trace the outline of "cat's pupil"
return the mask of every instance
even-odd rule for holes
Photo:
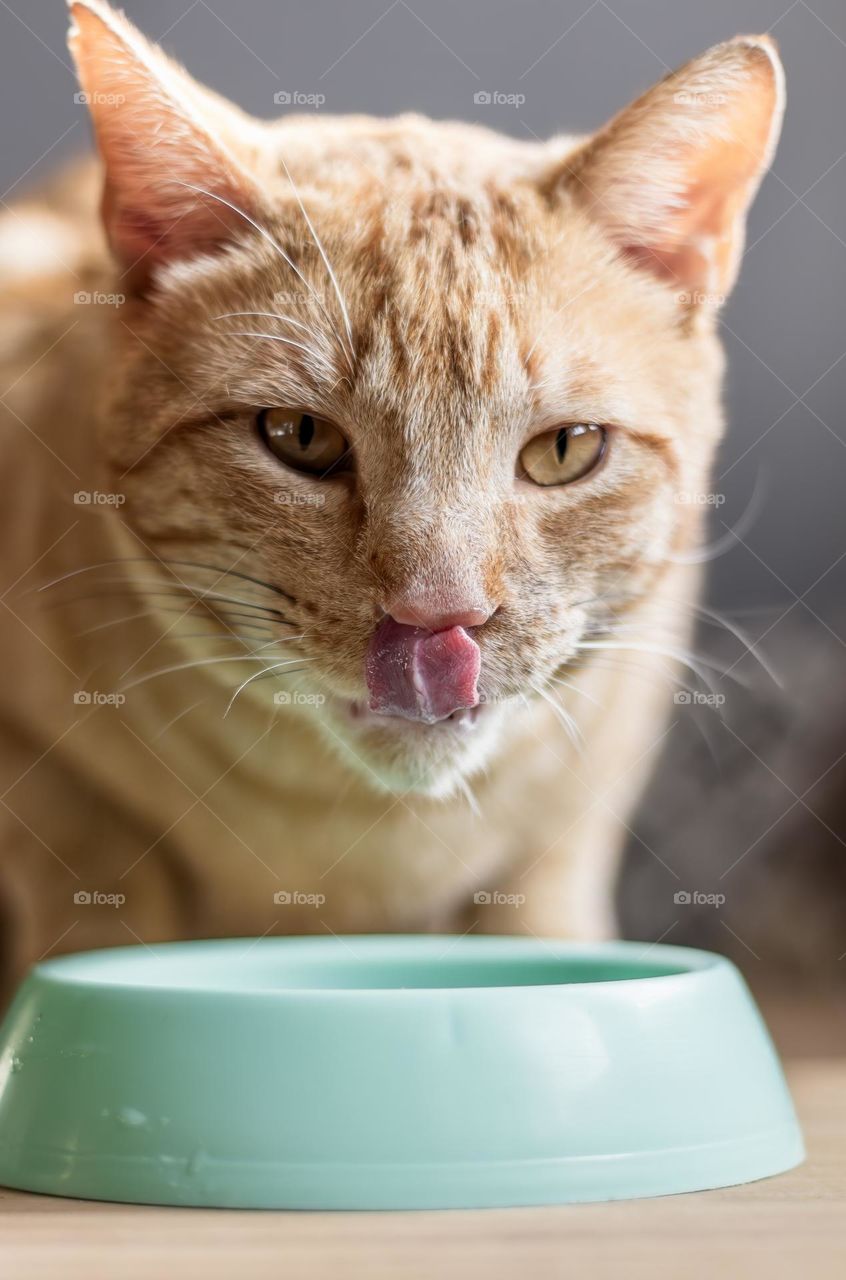
[[[555,446],[557,458],[559,463],[563,462],[565,454],[567,449],[569,436],[567,428],[562,428],[557,432]]]
[[[307,450],[312,442],[315,431],[315,425],[312,415],[304,414],[301,419],[298,438],[299,444],[303,451]]]

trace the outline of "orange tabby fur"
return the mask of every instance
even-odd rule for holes
[[[0,895],[5,971],[11,977],[46,950],[210,934],[472,928],[596,938],[613,932],[613,877],[629,811],[659,744],[668,698],[668,654],[685,641],[697,577],[680,556],[699,539],[702,505],[678,497],[703,492],[722,427],[716,309],[737,273],[745,211],[774,149],[782,103],[780,64],[768,39],[744,38],[716,47],[652,90],[594,138],[523,144],[475,126],[414,117],[251,120],[192,81],[103,3],[74,3],[72,47],[88,94],[107,177],[103,213],[111,255],[96,230],[100,166],[82,165],[1,217],[7,476],[14,477],[3,528],[11,588],[4,598],[4,670],[13,674],[0,704],[6,753]],[[494,614],[478,631],[485,705],[475,731],[355,719],[347,703],[364,698],[363,657],[382,602],[396,591],[439,600],[482,600]],[[341,425],[356,452],[355,478],[322,481],[288,471],[258,442],[251,419],[263,405],[305,406]],[[569,487],[541,489],[515,477],[518,452],[532,435],[573,420],[611,424],[610,453],[597,472]],[[124,896],[122,905],[74,902],[80,890]],[[250,675],[290,658],[287,668],[230,696]],[[126,297],[123,303],[73,304],[78,291]],[[577,722],[582,742],[574,746],[549,698]],[[635,646],[624,654],[580,647],[603,639]],[[105,505],[73,503],[77,491],[113,495]],[[73,702],[80,690],[112,698],[105,706]],[[477,890],[506,897],[474,905]]]

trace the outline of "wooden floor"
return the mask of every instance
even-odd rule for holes
[[[846,1058],[799,1059],[787,1067],[810,1153],[806,1165],[788,1174],[735,1189],[628,1203],[505,1211],[377,1214],[257,1213],[148,1208],[88,1203],[0,1191],[0,1277],[5,1280],[255,1280],[278,1276],[297,1280],[507,1280],[607,1280],[749,1280],[754,1276],[791,1280],[842,1280],[846,1275]]]

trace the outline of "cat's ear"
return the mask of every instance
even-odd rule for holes
[[[668,283],[688,302],[721,302],[736,278],[744,241],[746,212],[770,163],[778,138],[784,104],[783,70],[773,42],[764,36],[738,38],[717,46],[664,79],[626,109],[567,160],[546,182],[550,195],[564,183],[629,258]]]
[[[88,103],[105,172],[102,212],[107,239],[131,284],[141,287],[155,266],[219,248],[259,210],[259,194],[249,170],[250,153],[257,153],[257,123],[197,83],[138,32],[123,16],[98,0],[72,0],[69,45],[76,63],[84,99]]]

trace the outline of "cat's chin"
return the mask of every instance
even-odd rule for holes
[[[460,789],[463,780],[472,776],[488,762],[499,740],[504,708],[500,705],[486,704],[458,711],[446,718],[430,724],[397,716],[374,713],[363,702],[333,697],[330,706],[333,736],[339,737],[360,766],[362,774],[373,784],[389,792],[410,792],[435,798],[447,798]]]

